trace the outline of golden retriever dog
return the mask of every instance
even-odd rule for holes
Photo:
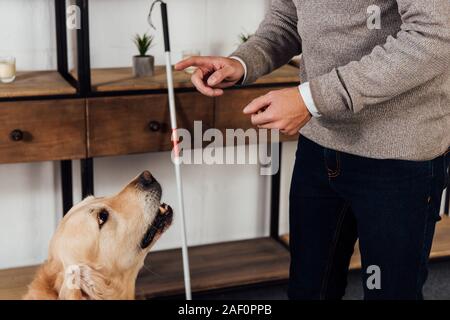
[[[130,182],[120,193],[112,197],[97,198],[90,196],[72,208],[60,223],[50,243],[48,260],[39,269],[24,298],[37,300],[50,299],[134,299],[136,278],[150,249],[162,234],[172,223],[173,211],[168,205],[160,203],[162,191],[160,184],[146,171]]]

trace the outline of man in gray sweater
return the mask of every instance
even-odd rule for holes
[[[338,299],[344,295],[349,262],[355,242],[359,237],[365,295],[366,299],[421,299],[427,272],[427,263],[436,222],[439,218],[440,199],[448,179],[450,136],[450,0],[345,0],[339,1],[273,0],[270,10],[254,36],[229,57],[192,57],[177,64],[178,71],[190,66],[199,67],[191,79],[198,90],[209,97],[225,94],[223,89],[239,83],[248,84],[286,63],[294,56],[302,53],[300,72],[301,86],[275,91],[254,100],[242,110],[250,116],[254,125],[263,128],[278,129],[287,134],[301,133],[291,187],[290,202],[291,267],[289,295],[293,299]]]

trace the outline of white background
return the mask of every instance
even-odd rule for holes
[[[183,167],[189,244],[199,244],[250,238],[269,235],[269,216],[268,207],[270,178],[260,176],[258,166],[195,166]],[[47,162],[43,163],[0,165],[0,269],[40,263],[46,258],[48,242],[62,214],[61,209],[59,174],[59,163]],[[242,31],[254,32],[267,9],[267,0],[168,0],[170,25],[174,60],[180,59],[182,50],[197,49],[208,55],[212,54],[229,55],[239,42],[238,35]],[[0,0],[0,54],[10,54],[17,57],[18,70],[30,70],[55,69],[56,57],[53,0]],[[130,66],[132,55],[137,54],[130,39],[137,32],[151,31],[146,21],[151,1],[133,0],[90,0],[91,58],[93,67]],[[116,192],[133,177],[145,169],[151,170],[164,187],[164,201],[173,204],[176,213],[176,198],[173,169],[169,153],[151,154],[95,159],[95,191],[97,195],[110,195]],[[281,232],[287,231],[287,194],[296,143],[285,143],[282,177]],[[179,226],[177,222],[160,241],[155,249],[179,247]],[[163,43],[159,29],[156,33],[156,43],[150,53],[156,56],[156,64],[163,64]],[[79,162],[74,160],[75,200],[80,201]],[[155,25],[160,26],[158,9],[155,13]]]

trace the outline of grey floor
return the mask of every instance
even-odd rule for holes
[[[429,271],[430,269],[428,280],[424,289],[424,296],[426,300],[450,300],[450,261],[444,262],[434,262],[430,264]],[[212,294],[196,297],[198,299],[227,300],[227,299],[234,300],[282,300],[287,299],[285,285],[256,288]],[[350,272],[347,290],[345,299],[350,300],[360,300],[363,296],[362,286],[359,272]]]

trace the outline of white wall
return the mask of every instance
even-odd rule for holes
[[[267,211],[269,178],[260,176],[257,166],[192,166],[183,168],[188,224],[189,244],[198,244],[256,237],[267,235],[269,230],[269,215]],[[50,162],[41,163],[0,165],[0,269],[39,263],[45,260],[48,242],[61,215],[59,164]],[[242,31],[254,31],[262,18],[267,4],[265,0],[168,0],[170,24],[174,59],[178,59],[184,49],[199,49],[204,54],[229,54],[235,47],[238,41],[237,36]],[[11,54],[17,57],[18,70],[53,69],[56,65],[56,59],[53,0],[0,0],[0,54]],[[91,23],[91,51],[93,67],[128,66],[135,50],[130,39],[137,31],[141,33],[149,30],[146,19],[150,1],[91,0],[90,5]],[[97,195],[109,195],[120,190],[123,185],[144,169],[150,169],[161,182],[164,188],[164,201],[173,204],[176,211],[176,199],[173,169],[168,153],[151,154],[95,159],[95,190]],[[159,242],[156,249],[177,247],[179,243],[179,226],[177,222]],[[292,143],[285,150],[283,177],[284,184],[288,183],[292,158]],[[156,44],[150,52],[156,56],[157,63],[162,64],[162,41],[159,29],[156,33]],[[78,201],[80,192],[79,161],[74,161],[75,195]],[[286,230],[286,214],[282,213],[283,219],[281,229]],[[155,25],[160,26],[158,10],[155,15]]]
[[[20,69],[51,69],[56,67],[56,48],[55,44],[54,11],[53,1],[49,0],[0,0],[0,55],[12,55],[16,57],[17,61],[17,67]]]
[[[209,55],[217,54],[224,55],[231,53],[239,42],[238,34],[244,31],[255,31],[263,17],[266,9],[267,0],[168,0],[169,25],[174,60],[180,59],[182,50],[191,49],[200,50],[202,54]],[[131,39],[137,33],[148,32],[156,36],[155,45],[149,52],[156,56],[156,64],[164,64],[164,61],[160,14],[159,8],[154,10],[152,17],[157,30],[151,29],[146,21],[151,1],[145,0],[95,0],[90,2],[90,11],[92,62],[93,67],[123,66],[130,65],[132,56],[137,53]]]
[[[239,42],[238,33],[255,31],[268,5],[268,0],[167,0],[168,6],[172,48],[174,60],[180,59],[182,50],[197,49],[203,54],[229,54],[234,50]],[[147,16],[152,0],[90,0],[91,63],[93,67],[130,66],[131,57],[137,53],[132,40],[134,34],[148,32],[155,35],[155,44],[149,52],[156,56],[156,64],[163,64],[163,42],[161,28],[160,12],[157,8],[153,15],[156,32],[147,24]],[[27,70],[55,69],[56,64],[56,55],[53,0],[0,0],[0,55],[11,54],[16,56],[18,69]]]

